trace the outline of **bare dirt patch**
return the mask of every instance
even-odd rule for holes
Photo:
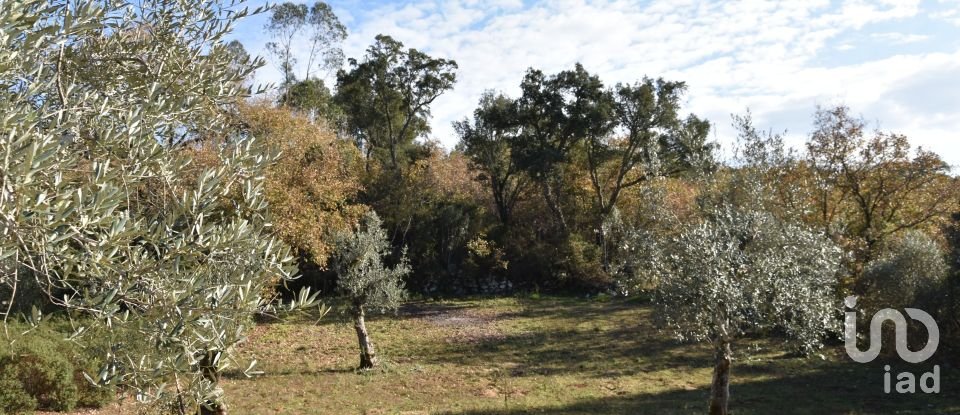
[[[506,338],[503,332],[497,325],[502,313],[496,310],[474,308],[450,307],[439,305],[419,303],[407,304],[401,312],[412,317],[420,320],[429,325],[446,329],[450,333],[444,338],[448,344],[472,344],[487,341]]]

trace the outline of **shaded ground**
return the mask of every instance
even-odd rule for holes
[[[225,383],[233,414],[421,414],[506,415],[539,413],[558,414],[684,414],[705,412],[711,372],[711,355],[706,347],[676,343],[652,327],[649,306],[622,301],[599,302],[553,298],[527,300],[507,299],[410,303],[396,315],[371,319],[368,326],[385,364],[382,370],[361,374],[353,371],[358,361],[356,341],[352,326],[342,316],[329,316],[320,325],[310,321],[291,321],[259,326],[241,351],[246,357],[256,356],[267,375],[249,379],[232,375]],[[883,362],[866,365],[852,363],[839,349],[827,351],[825,359],[788,358],[776,350],[776,343],[761,340],[737,343],[738,359],[734,362],[731,407],[733,414],[960,414],[959,368],[941,366],[941,394],[883,394]],[[909,369],[917,373],[930,367],[891,362],[895,373]],[[758,349],[749,359],[744,351]],[[99,415],[126,412],[113,409]]]

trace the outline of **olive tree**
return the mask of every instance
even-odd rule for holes
[[[781,331],[803,352],[811,352],[820,347],[823,336],[830,330],[836,328],[837,318],[832,300],[839,260],[839,251],[829,239],[799,226],[778,221],[770,214],[721,206],[705,221],[688,229],[666,245],[659,267],[659,286],[657,294],[658,314],[662,324],[682,340],[711,343],[715,350],[715,362],[710,405],[710,414],[727,414],[732,342],[745,333],[774,329]]]
[[[234,129],[233,108],[247,93],[241,81],[262,62],[233,54],[222,40],[237,19],[250,13],[231,4],[192,0],[144,0],[134,4],[109,0],[71,1],[28,0],[0,3],[0,163],[0,281],[10,296],[2,315],[7,322],[19,287],[30,281],[44,293],[43,301],[57,305],[83,323],[70,338],[82,344],[85,333],[104,335],[110,346],[100,373],[88,375],[93,382],[117,384],[140,399],[176,413],[226,413],[219,377],[223,369],[238,364],[232,352],[251,323],[251,314],[271,309],[267,286],[292,277],[288,249],[271,234],[272,225],[263,193],[264,168],[275,157],[261,151],[255,139]],[[194,147],[183,144],[207,137],[223,137],[212,164],[196,163]],[[301,295],[298,305],[312,304],[313,296]]]
[[[374,211],[370,211],[364,217],[360,225],[353,233],[340,233],[335,240],[334,268],[338,275],[338,289],[350,302],[350,312],[353,318],[360,348],[360,369],[371,369],[379,364],[377,356],[365,324],[365,315],[367,310],[381,311],[395,310],[405,296],[402,278],[411,271],[405,253],[401,257],[400,262],[392,267],[385,265],[383,259],[391,253],[391,246],[380,220]]]

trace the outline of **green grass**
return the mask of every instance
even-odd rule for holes
[[[407,304],[396,316],[373,318],[367,323],[385,367],[367,374],[353,371],[359,360],[353,326],[340,316],[326,317],[319,325],[309,320],[259,325],[240,353],[258,359],[265,375],[248,379],[232,373],[224,383],[233,414],[529,414],[684,414],[705,412],[712,369],[709,347],[678,343],[652,326],[650,306],[616,299],[601,302],[563,298],[522,299],[504,298]],[[884,395],[882,362],[866,365],[850,362],[839,346],[826,351],[825,358],[802,359],[785,356],[773,341],[755,340],[736,343],[731,389],[733,414],[923,414],[960,412],[957,369],[941,366],[941,394]],[[889,362],[896,370],[928,370],[928,366]]]

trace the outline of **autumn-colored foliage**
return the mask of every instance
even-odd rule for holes
[[[277,162],[268,169],[266,188],[276,231],[283,239],[318,266],[325,267],[332,248],[332,235],[337,231],[347,229],[360,218],[367,208],[355,202],[361,184],[358,174],[361,169],[360,153],[352,142],[339,140],[331,129],[320,122],[316,123],[285,108],[275,108],[266,103],[259,102],[242,107],[241,114],[250,134],[266,142],[269,147],[280,153]]]

